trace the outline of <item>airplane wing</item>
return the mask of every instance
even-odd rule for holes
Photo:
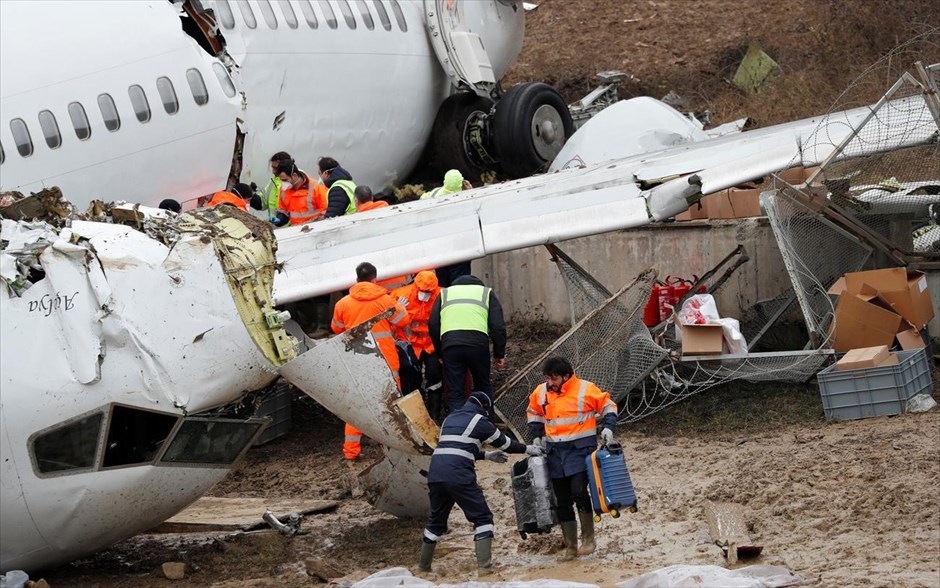
[[[792,167],[817,165],[832,157],[839,160],[937,140],[937,125],[921,95],[890,101],[872,117],[873,107],[865,107],[748,132],[739,133],[543,175],[475,189],[440,198],[409,203],[372,212],[276,231],[282,271],[275,279],[275,300],[281,304],[348,288],[354,281],[356,264],[367,260],[377,267],[380,279],[510,250],[635,227],[671,218],[703,196]],[[853,133],[865,124],[865,136]]]

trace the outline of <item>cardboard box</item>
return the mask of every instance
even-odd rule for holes
[[[853,349],[847,352],[836,364],[836,371],[843,371],[868,368],[877,366],[888,359],[891,356],[888,345],[881,345],[879,346]]]
[[[702,219],[708,218],[705,213],[704,209],[700,203],[695,203],[686,211],[675,216],[675,221],[684,221]]]
[[[716,193],[705,196],[700,200],[706,218],[712,219],[733,218],[734,212],[730,202],[727,189]]]
[[[759,188],[747,189],[733,188],[727,191],[732,213],[734,218],[744,218],[758,216],[762,216],[759,199],[761,191]]]
[[[891,351],[885,359],[874,366],[875,367],[881,367],[894,366],[899,365],[899,358],[897,354]]]
[[[719,325],[681,325],[682,355],[717,355],[722,353],[723,341],[723,328]]]
[[[926,346],[924,340],[917,330],[910,328],[897,333],[896,338],[902,350],[914,350],[923,348]]]
[[[882,297],[891,303],[896,311],[916,329],[920,329],[934,317],[934,309],[931,302],[925,274],[920,271],[909,271],[903,268],[887,268],[868,271],[845,274],[847,292],[855,294],[866,284],[877,290]]]
[[[891,304],[884,299],[871,287],[863,286],[862,292],[855,294],[847,292],[840,296],[835,312],[834,349],[840,352],[846,352],[856,348],[886,345],[892,345],[902,320],[901,316],[893,310]]]

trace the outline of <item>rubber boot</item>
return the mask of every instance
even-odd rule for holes
[[[593,513],[578,511],[578,516],[581,526],[581,545],[578,551],[578,555],[588,555],[594,552],[596,548],[595,539]]]
[[[491,568],[492,564],[491,554],[493,538],[491,537],[475,540],[475,553],[479,568],[484,569]]]
[[[563,535],[565,546],[565,553],[562,559],[564,561],[576,558],[578,554],[577,539],[577,524],[574,520],[562,522],[560,524]]]
[[[430,572],[434,553],[436,546],[436,542],[427,542],[422,540],[418,571],[426,572]]]

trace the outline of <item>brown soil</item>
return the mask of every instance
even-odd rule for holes
[[[818,406],[813,417],[796,424],[772,424],[736,439],[733,431],[682,432],[667,436],[621,428],[616,432],[626,449],[640,501],[640,512],[600,523],[597,554],[572,563],[558,564],[559,532],[522,541],[516,533],[506,465],[481,463],[480,480],[497,520],[496,571],[478,578],[491,581],[553,577],[605,585],[675,563],[727,565],[719,549],[710,542],[702,510],[705,499],[736,502],[748,509],[751,535],[765,550],[755,563],[780,564],[825,586],[940,586],[940,412],[826,424]],[[628,3],[599,0],[541,0],[539,8],[528,14],[526,45],[508,81],[543,80],[556,85],[571,102],[593,89],[595,72],[617,68],[636,77],[622,86],[621,97],[640,95],[662,96],[672,89],[690,100],[690,109],[711,111],[715,124],[748,115],[764,125],[824,112],[863,69],[924,24],[940,24],[940,4],[932,0],[881,0],[746,2],[727,0],[655,0]],[[227,537],[141,535],[89,558],[45,573],[52,586],[287,586],[315,584],[310,557],[330,564],[349,580],[392,566],[415,567],[423,521],[400,520],[377,511],[350,493],[351,477],[381,455],[381,448],[366,440],[363,458],[353,466],[341,460],[342,423],[303,395],[294,400],[292,433],[254,450],[211,495],[342,500],[337,511],[313,516],[302,523],[308,533],[289,539],[268,533]],[[452,528],[437,551],[435,582],[477,580],[470,528],[455,510]],[[782,73],[759,95],[747,95],[728,83],[750,40],[758,42],[781,66]],[[521,368],[558,334],[558,327],[540,325],[513,333],[510,370]],[[188,577],[181,581],[165,580],[158,568],[165,561],[187,561]]]

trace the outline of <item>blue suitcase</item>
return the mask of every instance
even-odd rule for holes
[[[595,451],[585,458],[587,467],[592,505],[595,514],[594,521],[599,522],[603,513],[608,513],[617,519],[622,511],[637,512],[637,500],[634,488],[630,477],[622,447],[618,442],[612,442],[605,446]]]

